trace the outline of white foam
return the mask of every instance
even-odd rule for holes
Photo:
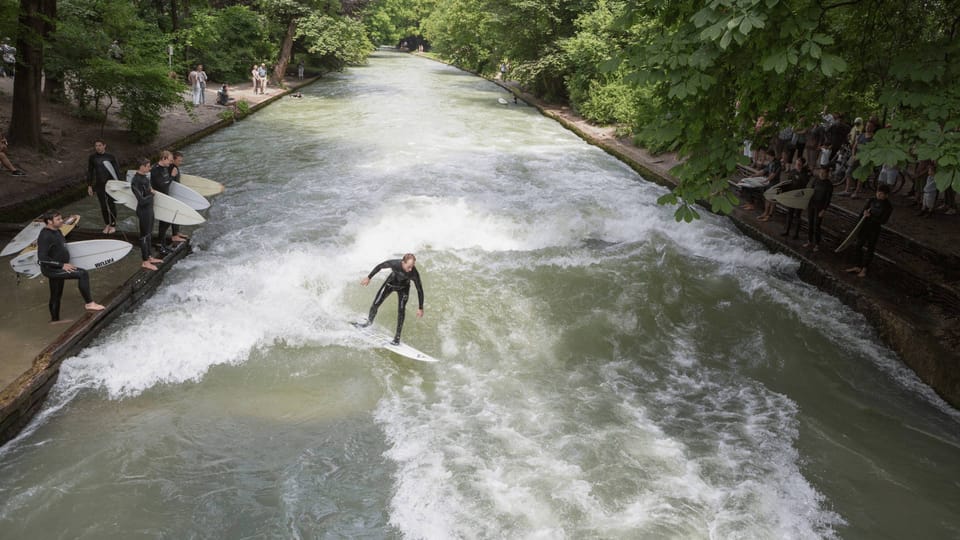
[[[338,293],[328,288],[314,273],[317,256],[301,250],[261,258],[217,257],[207,254],[204,268],[191,268],[189,279],[174,269],[168,277],[169,281],[150,299],[114,327],[114,331],[63,364],[60,385],[79,385],[103,389],[114,399],[138,394],[155,385],[198,381],[213,365],[241,363],[255,348],[268,347],[281,340],[295,345],[325,335],[315,326],[318,320],[331,320],[325,314]]]

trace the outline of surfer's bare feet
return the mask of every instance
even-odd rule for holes
[[[144,261],[141,265],[142,268],[147,269],[153,271],[157,271],[158,269],[154,264],[148,261]]]
[[[862,278],[866,277],[867,273],[866,268],[865,268],[861,270],[860,271],[857,275],[857,277]]]
[[[105,309],[105,306],[95,302],[91,302],[84,305],[85,310],[92,311],[101,311]]]
[[[158,264],[163,262],[163,259],[156,258],[152,256],[148,258],[147,263]]]
[[[862,271],[863,270],[859,267],[853,267],[846,269],[845,272],[850,273],[858,273]]]
[[[116,228],[113,226],[106,226],[103,231],[106,234],[112,234],[116,232]]]
[[[177,242],[183,242],[189,239],[189,237],[178,233],[178,234],[172,236],[170,240]]]

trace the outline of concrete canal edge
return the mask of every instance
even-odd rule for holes
[[[768,235],[737,215],[727,216],[740,231],[763,244],[769,251],[785,254],[801,262],[797,274],[801,280],[837,298],[846,305],[864,316],[886,346],[895,352],[901,360],[941,397],[955,408],[960,409],[960,367],[956,360],[956,353],[947,349],[939,338],[931,333],[928,328],[909,317],[901,314],[896,305],[888,305],[880,299],[866,294],[836,278],[832,272],[795,250],[787,244]],[[620,160],[646,179],[672,190],[679,182],[654,164],[641,163],[620,149],[616,139],[605,140],[583,130],[574,122],[524,95],[516,88],[503,82],[487,78],[524,102],[538,109],[543,115],[556,121],[588,143],[601,149]]]
[[[107,295],[102,301],[107,309],[97,313],[87,312],[66,329],[33,360],[31,367],[5,388],[0,389],[0,447],[15,438],[29,423],[40,410],[50,390],[58,378],[61,363],[79,352],[114,320],[128,310],[140,304],[159,287],[165,274],[181,259],[190,253],[189,241],[182,244],[167,257],[157,271],[139,270],[119,287]],[[33,199],[2,210],[3,218],[13,221],[28,220],[48,208],[61,207],[80,199],[86,195],[85,177],[79,175],[58,180],[47,192]],[[176,149],[186,146],[235,123],[294,91],[316,82],[318,77],[290,87],[249,108],[249,113],[240,118],[219,120],[163,148]]]

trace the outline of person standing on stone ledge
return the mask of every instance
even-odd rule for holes
[[[93,301],[90,290],[88,273],[85,269],[79,268],[69,263],[70,255],[63,235],[59,229],[63,224],[61,213],[50,209],[42,215],[44,227],[40,232],[37,242],[37,258],[43,275],[48,278],[50,291],[49,308],[52,323],[59,322],[60,306],[65,280],[70,279],[78,279],[78,288],[85,302],[84,308],[89,311],[101,311],[105,307]]]
[[[116,233],[116,220],[117,212],[114,199],[106,193],[106,183],[111,180],[118,180],[119,166],[116,159],[113,155],[106,152],[107,144],[101,139],[96,139],[95,144],[95,152],[88,157],[88,164],[87,183],[89,196],[96,194],[105,226],[102,232],[108,234]]]
[[[860,228],[855,249],[857,260],[857,265],[845,270],[849,273],[856,273],[859,278],[867,277],[867,268],[872,260],[877,242],[881,233],[882,225],[888,221],[893,211],[892,205],[888,198],[890,186],[886,184],[882,184],[878,187],[875,198],[869,199],[861,212],[861,218],[865,220]]]

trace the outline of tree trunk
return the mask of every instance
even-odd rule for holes
[[[172,32],[176,32],[178,30],[179,22],[177,0],[170,0],[170,12],[172,27]]]
[[[289,21],[286,31],[282,40],[278,59],[274,69],[274,76],[280,88],[285,88],[284,81],[284,77],[288,66],[292,59],[292,48],[298,21],[296,17]]]
[[[53,72],[49,69],[44,69],[44,75],[42,95],[48,101],[52,101],[60,102],[64,101],[65,91],[62,72]],[[49,16],[45,20],[44,38],[49,39],[56,31],[56,0],[44,0],[48,7],[43,11]]]
[[[56,0],[20,0],[19,27],[17,42],[18,56],[14,85],[9,137],[10,143],[41,150],[41,82],[43,62],[43,46],[42,39],[46,26],[43,19],[51,10],[55,12]]]

